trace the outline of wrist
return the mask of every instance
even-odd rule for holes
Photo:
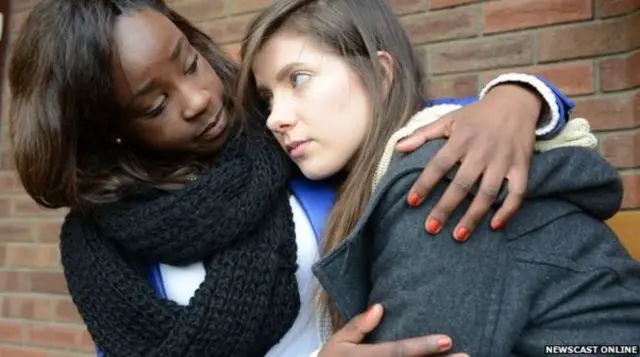
[[[506,103],[510,106],[514,106],[528,114],[525,116],[532,119],[536,124],[539,118],[543,117],[544,103],[544,98],[538,93],[536,89],[523,83],[518,83],[510,82],[496,85],[487,91],[484,97],[493,100],[497,99]]]

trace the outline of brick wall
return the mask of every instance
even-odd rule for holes
[[[578,115],[588,117],[601,140],[601,151],[623,174],[625,185],[624,208],[635,216],[640,206],[640,0],[509,0],[491,1],[457,0],[390,0],[399,13],[417,48],[424,56],[424,65],[431,79],[426,88],[433,96],[474,95],[489,78],[501,72],[516,70],[542,74],[576,99]],[[3,160],[0,176],[0,357],[69,357],[90,355],[92,345],[66,293],[58,262],[57,239],[62,212],[46,212],[37,208],[22,192],[11,171],[7,160]],[[232,52],[236,52],[246,22],[269,0],[172,0],[175,8],[195,22]],[[13,0],[9,37],[10,44],[35,0]],[[9,96],[4,82],[2,119],[6,121]],[[7,149],[6,134],[2,148]]]

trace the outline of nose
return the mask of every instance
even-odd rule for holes
[[[272,132],[281,134],[286,132],[294,126],[296,122],[296,117],[295,112],[292,107],[292,101],[288,101],[284,98],[277,99],[274,95],[271,106],[271,110],[266,122],[267,126]]]
[[[191,120],[195,118],[209,107],[211,99],[211,94],[205,88],[192,86],[193,85],[187,85],[182,87],[182,94],[184,106],[183,111],[183,117],[187,120]]]

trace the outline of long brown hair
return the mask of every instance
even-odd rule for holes
[[[255,79],[251,72],[251,66],[257,54],[272,35],[279,31],[288,31],[308,37],[344,58],[359,75],[371,95],[373,108],[373,123],[348,175],[340,187],[336,203],[328,220],[323,249],[325,255],[338,246],[354,227],[371,195],[371,181],[385,145],[393,133],[403,126],[406,122],[423,104],[421,85],[423,77],[421,67],[409,39],[399,21],[385,0],[293,0],[289,1],[276,1],[269,6],[252,23],[241,47],[242,65],[238,81],[238,99],[242,108],[251,107],[256,101]],[[393,81],[386,95],[382,87],[386,76],[377,56],[378,51],[385,51],[393,57]],[[327,295],[323,293],[320,303],[329,307],[332,313],[334,329],[344,325]]]
[[[38,204],[48,208],[73,207],[121,199],[128,188],[140,181],[156,187],[186,179],[187,175],[203,170],[206,164],[197,158],[163,158],[134,151],[126,146],[115,144],[115,127],[123,114],[116,100],[113,74],[116,55],[112,36],[117,17],[127,13],[150,8],[168,17],[185,35],[188,40],[212,66],[223,83],[225,95],[231,98],[237,69],[220,47],[183,17],[171,9],[161,0],[43,0],[34,7],[27,19],[14,46],[9,67],[9,82],[12,95],[9,124],[10,136],[16,169],[27,192]]]

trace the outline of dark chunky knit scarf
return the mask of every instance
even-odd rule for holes
[[[282,338],[297,316],[300,304],[296,277],[296,247],[293,222],[285,186],[290,170],[288,160],[273,143],[265,139],[252,139],[242,136],[231,141],[223,151],[218,168],[181,190],[163,194],[143,202],[134,200],[101,206],[90,213],[70,212],[63,226],[61,240],[62,261],[69,291],[95,342],[108,357],[214,357],[261,357]],[[205,280],[186,307],[157,297],[143,271],[148,262],[161,262],[174,265],[192,263],[204,260],[207,272]]]

